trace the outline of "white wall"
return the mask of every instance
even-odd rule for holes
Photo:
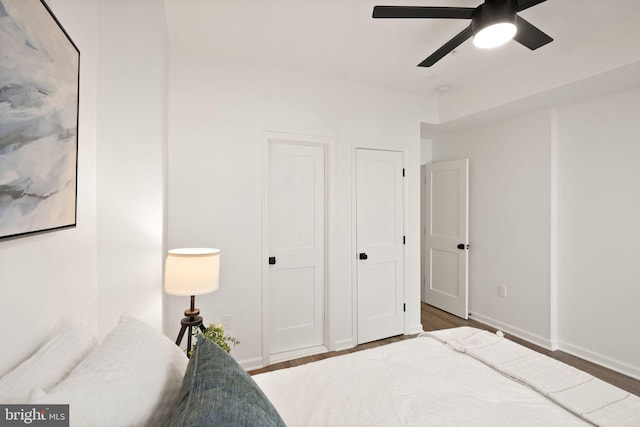
[[[261,143],[263,130],[329,137],[335,139],[335,192],[331,201],[334,210],[330,214],[329,298],[332,312],[332,345],[345,347],[353,345],[352,318],[351,178],[353,149],[358,144],[382,144],[408,148],[408,188],[407,261],[410,273],[407,277],[408,328],[420,328],[419,285],[419,201],[420,121],[435,119],[435,103],[430,99],[365,87],[342,81],[264,68],[254,64],[232,63],[214,59],[199,52],[188,52],[188,46],[170,46],[169,134],[169,247],[196,246],[212,246],[222,249],[220,289],[215,293],[197,297],[197,304],[201,309],[206,323],[220,322],[223,314],[232,314],[232,333],[243,342],[232,353],[247,367],[261,364],[261,276],[263,261],[261,236],[262,160]],[[188,298],[170,297],[166,327],[168,334],[176,333],[183,310],[188,306]]]
[[[166,92],[167,55],[166,26],[163,3],[150,0],[128,1],[124,0],[48,0],[49,5],[81,51],[79,131],[78,216],[76,228],[0,242],[0,271],[2,324],[0,334],[12,351],[0,351],[0,375],[25,358],[66,322],[77,317],[94,334],[101,337],[113,327],[121,314],[127,312],[139,317],[158,328],[162,327],[162,264],[164,255],[166,148]]]
[[[433,138],[432,152],[433,162],[470,158],[470,196],[469,307],[473,317],[513,332],[540,344],[550,346],[550,206],[551,112],[543,111],[505,120],[478,127],[454,131]],[[507,287],[507,299],[498,297],[498,285]]]
[[[98,135],[98,209],[99,337],[113,328],[122,312],[134,315],[161,330],[163,311],[162,270],[164,254],[166,148],[167,38],[163,3],[152,0],[102,0],[99,4],[98,24],[99,28]]]
[[[97,307],[96,215],[96,150],[97,12],[97,2],[93,0],[80,2],[72,0],[48,0],[48,4],[80,50],[81,54],[78,184],[77,227],[53,232],[10,240],[0,241],[0,310],[2,317],[0,324],[0,336],[3,342],[3,349],[0,353],[0,376],[26,357],[66,322],[76,318],[89,330],[95,333],[97,329],[97,319],[95,315]]]
[[[474,318],[495,325],[531,341],[571,353],[640,379],[640,342],[635,338],[636,310],[640,295],[640,233],[638,223],[640,216],[640,146],[637,141],[640,130],[640,89],[632,89],[588,101],[533,113],[461,130],[449,131],[433,138],[433,162],[470,157],[470,254],[469,267],[470,309]],[[496,290],[497,285],[507,286],[507,299],[498,298]]]
[[[558,264],[559,322],[558,333],[561,347],[575,353],[640,378],[640,342],[637,338],[637,307],[640,300],[640,122],[640,88],[560,108],[558,112]]]

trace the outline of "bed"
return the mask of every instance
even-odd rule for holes
[[[589,425],[618,426],[640,426],[640,398],[583,372],[506,339],[502,335],[467,327],[422,333],[419,337],[371,349],[292,368],[257,375],[253,378],[273,404],[288,426],[445,426],[458,425],[489,426],[578,426]]]
[[[230,355],[209,340],[201,341],[190,359],[168,338],[137,319],[125,316],[100,344],[78,326],[71,324],[0,380],[0,404],[33,405],[36,409],[52,404],[68,404],[70,425],[82,427],[117,426],[324,426],[446,426],[463,425],[486,426],[583,426],[588,425],[617,426],[640,426],[640,398],[578,370],[511,342],[500,335],[466,327],[425,333],[416,338],[282,370],[249,376]]]

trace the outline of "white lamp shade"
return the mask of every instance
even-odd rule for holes
[[[182,248],[169,250],[166,258],[165,265],[164,286],[167,293],[173,295],[197,295],[209,293],[218,289],[219,285],[219,272],[220,250],[211,248]]]
[[[510,22],[500,22],[484,27],[474,35],[473,43],[476,47],[483,48],[491,48],[499,46],[505,43],[513,38],[517,31],[517,26]]]

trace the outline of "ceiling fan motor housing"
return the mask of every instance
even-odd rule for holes
[[[518,7],[516,0],[486,0],[483,4],[476,9],[472,14],[472,21],[471,23],[473,34],[477,34],[482,29],[494,24],[501,23],[510,23],[516,25],[516,15]]]

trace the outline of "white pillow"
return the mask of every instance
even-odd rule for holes
[[[38,389],[32,394],[31,404],[57,403],[70,405],[70,426],[97,426],[164,425],[168,421],[170,413],[176,402],[188,361],[185,354],[168,338],[153,328],[139,320],[124,315],[118,324],[86,359],[78,365],[67,378],[47,393]]]
[[[30,357],[22,362],[15,368],[0,379],[0,402],[8,404],[21,404],[28,403],[31,392],[37,388],[45,390],[49,390],[67,376],[76,366],[96,345],[96,339],[76,322],[66,327],[59,333],[42,346]]]

